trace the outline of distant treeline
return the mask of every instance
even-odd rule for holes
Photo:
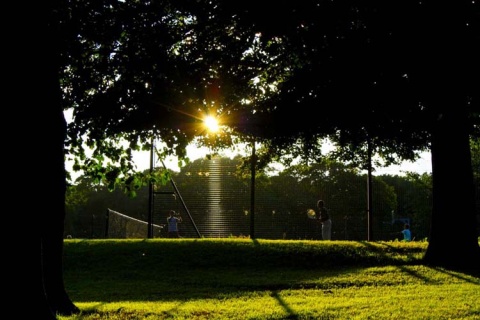
[[[402,238],[400,233],[405,222],[409,222],[416,241],[428,238],[429,227],[432,204],[431,174],[408,173],[404,176],[392,175],[373,176],[372,197],[372,221],[368,222],[367,199],[367,175],[340,163],[327,161],[308,166],[302,165],[293,166],[272,175],[265,172],[258,172],[255,179],[254,216],[252,220],[251,178],[248,171],[242,168],[242,157],[231,158],[199,159],[183,167],[180,172],[171,172],[172,181],[164,185],[153,186],[153,194],[149,196],[149,186],[139,189],[136,198],[129,198],[120,188],[111,192],[104,186],[92,184],[90,179],[82,177],[67,192],[67,213],[65,235],[75,238],[107,238],[106,227],[108,221],[107,210],[111,209],[140,220],[147,221],[151,218],[152,222],[158,225],[165,224],[168,210],[175,210],[183,216],[180,234],[184,237],[198,237],[197,229],[202,237],[248,237],[252,230],[252,222],[255,237],[269,239],[320,239],[319,224],[305,215],[308,208],[316,209],[316,200],[323,199],[330,210],[333,222],[332,229],[332,240],[366,240],[369,222],[373,232],[373,240],[393,240]],[[166,232],[153,235],[158,238],[165,236]]]

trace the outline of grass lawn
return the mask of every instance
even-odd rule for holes
[[[67,292],[83,313],[73,316],[58,316],[59,320],[88,319],[107,319],[111,320],[136,319],[441,319],[480,319],[480,270],[450,270],[422,265],[421,260],[427,246],[427,242],[375,242],[239,239],[226,239],[75,240],[65,240],[64,276]]]

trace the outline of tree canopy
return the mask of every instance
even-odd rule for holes
[[[209,135],[202,143],[219,148],[232,143],[231,133],[248,140],[252,136],[264,142],[267,160],[287,155],[310,159],[322,156],[319,147],[326,135],[340,147],[334,156],[365,166],[368,147],[388,164],[416,158],[416,151],[429,149],[435,119],[444,112],[442,104],[436,104],[436,90],[443,87],[457,97],[469,115],[470,129],[479,122],[475,50],[475,18],[472,5],[462,4],[455,7],[459,15],[449,26],[460,58],[440,50],[445,39],[436,34],[447,26],[435,14],[449,8],[411,1],[396,3],[348,1],[341,4],[318,1],[286,2],[274,7],[258,8],[249,0],[233,7],[225,2],[177,2],[174,7],[166,2],[119,2],[108,4],[72,2],[70,49],[65,61],[65,108],[74,108],[75,121],[71,124],[67,151],[82,154],[81,137],[88,132],[87,146],[100,149],[95,154],[100,162],[108,153],[117,162],[127,160],[131,150],[149,145],[151,137],[156,136],[166,143],[165,153],[177,153],[184,157],[184,147],[196,137],[206,136],[200,120],[207,114],[217,116],[228,129],[228,134]],[[127,157],[122,157],[107,143],[120,136],[128,141]],[[123,172],[119,165],[110,173],[114,177]],[[276,17],[271,22],[266,16]]]

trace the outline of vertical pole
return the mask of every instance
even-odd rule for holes
[[[373,204],[372,197],[372,152],[371,145],[369,139],[367,139],[367,159],[368,163],[367,164],[368,168],[367,179],[367,205],[368,227],[368,235],[367,240],[369,241],[373,241],[373,221],[372,202]]]
[[[253,137],[252,145],[251,166],[251,203],[250,214],[251,212],[250,219],[250,237],[251,239],[255,239],[254,226],[255,204],[255,179],[256,171],[255,173],[256,165],[256,153],[255,144],[255,140]]]
[[[107,238],[108,238],[109,222],[109,215],[110,209],[107,209],[106,213],[105,218],[106,219],[105,224],[104,237]]]
[[[95,216],[96,215],[92,214],[91,223],[91,237],[93,240],[94,236],[94,222]]]
[[[179,197],[182,205],[185,211],[188,215],[196,232],[198,237],[201,238],[201,235],[197,227],[189,210],[186,205],[184,200],[180,193],[178,188],[172,177],[170,177],[170,180],[171,184],[174,189],[174,194]],[[160,161],[165,169],[167,169],[163,161],[163,160],[160,159]]]
[[[148,210],[147,237],[149,238],[153,238],[153,184],[151,180],[149,183]],[[153,139],[152,137],[152,141],[150,153],[150,174],[153,173],[154,153],[154,144]]]

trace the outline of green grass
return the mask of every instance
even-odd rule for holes
[[[427,242],[409,242],[297,241],[233,239],[165,239],[143,240],[65,240],[64,277],[67,291],[74,302],[83,312],[78,316],[58,316],[60,320],[86,319],[90,320],[159,319],[467,319],[480,319],[480,271],[474,270],[461,272],[422,265],[421,260],[427,246]]]

